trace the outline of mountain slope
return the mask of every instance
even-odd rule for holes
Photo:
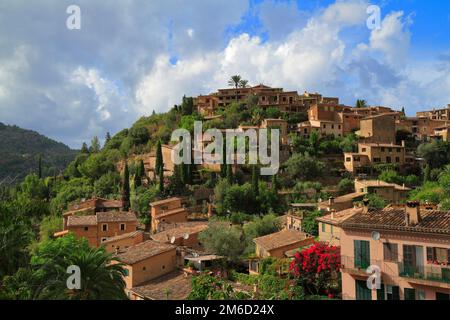
[[[0,121],[0,183],[8,183],[15,179],[15,181],[19,180],[31,172],[38,172],[38,159],[40,154],[42,157],[42,167],[43,175],[51,175],[58,173],[66,167],[69,162],[73,160],[77,152],[62,143],[57,142],[42,135],[34,131],[22,129],[16,126],[3,125]]]

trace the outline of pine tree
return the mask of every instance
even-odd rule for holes
[[[161,173],[159,172],[163,170],[163,164],[162,147],[160,139],[157,144],[156,151],[155,170],[156,174],[158,175]]]
[[[232,166],[231,164],[227,164],[226,167],[226,178],[229,184],[233,184],[233,177]]]
[[[89,154],[89,149],[86,143],[84,142],[83,142],[81,150],[81,153],[85,154]]]
[[[105,143],[104,146],[106,146],[109,142],[111,140],[111,136],[109,132],[107,132],[106,135],[105,139]]]
[[[38,175],[39,179],[42,179],[43,174],[42,173],[42,157],[43,156],[39,155],[38,160]]]
[[[129,171],[128,164],[126,161],[123,174],[122,194],[123,209],[124,211],[128,211],[130,207],[130,192],[129,175]]]
[[[255,197],[255,198],[259,197],[259,169],[256,164],[252,168],[252,190]]]
[[[93,153],[97,153],[99,152],[101,148],[99,140],[97,136],[94,136],[92,140],[91,139],[91,143],[90,152]]]

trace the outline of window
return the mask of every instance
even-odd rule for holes
[[[141,269],[144,271],[146,271],[146,267],[145,266]]]
[[[126,228],[125,224],[121,223],[123,224],[120,224],[120,229],[121,231],[125,231]]]
[[[397,244],[389,243],[384,243],[383,245],[384,259],[386,261],[398,262],[398,246]]]
[[[400,295],[399,293],[400,291],[398,286],[386,285],[386,296],[387,300],[400,300]]]
[[[440,248],[431,247],[427,247],[427,259],[428,263],[449,263],[450,251],[450,249]]]
[[[371,291],[367,286],[367,285],[366,281],[362,280],[357,280],[355,281],[356,289],[356,300],[372,300]]]
[[[351,162],[351,157],[346,157],[346,162]]]
[[[333,224],[332,226],[331,224],[330,229],[331,234],[333,234]]]
[[[416,293],[415,289],[407,288],[405,288],[404,291],[404,300],[416,300]]]
[[[367,150],[367,148],[362,148],[362,152],[366,152]]]
[[[326,129],[326,124],[325,125],[324,123],[323,128]]]
[[[376,163],[380,163],[381,162],[381,158],[377,157],[372,160]]]
[[[436,292],[436,300],[450,300],[450,295],[445,293]]]
[[[421,290],[417,290],[417,300],[426,300],[426,295],[425,291]]]
[[[163,265],[162,267],[163,271],[165,269],[165,265]]]
[[[400,162],[400,158],[399,157],[395,157],[397,158],[395,159],[398,164]]]
[[[88,231],[90,229],[88,227],[84,227],[84,231]]]
[[[321,223],[322,232],[326,232],[326,224],[325,223]]]
[[[391,157],[386,157],[386,161],[387,163],[391,163],[392,161]]]
[[[331,127],[331,129],[334,129],[334,124],[332,124]]]
[[[129,270],[125,268],[124,267],[124,272],[125,276],[129,276]]]
[[[381,152],[385,152],[385,148],[383,146],[381,149]]]
[[[392,148],[388,148],[388,152],[390,152],[390,153],[394,150]]]
[[[341,125],[338,125],[338,129],[341,129]]]
[[[104,236],[102,239],[101,237],[101,242],[103,242],[107,240],[106,236],[105,238]]]
[[[354,240],[354,257],[355,261],[354,262],[355,268],[359,268],[366,269],[369,267],[370,263],[370,245],[369,241],[358,240]]]
[[[397,148],[397,152],[401,153],[399,152],[401,152],[401,148]]]
[[[102,231],[107,231],[108,229],[108,225],[106,224],[102,224]]]

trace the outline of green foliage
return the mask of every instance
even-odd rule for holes
[[[227,257],[230,261],[235,261],[243,254],[245,247],[245,242],[243,240],[244,236],[241,228],[236,226],[229,225],[223,222],[215,222],[210,223],[209,228],[203,231],[199,235],[199,240],[204,246],[206,251],[219,255]]]
[[[120,193],[120,175],[116,172],[109,172],[102,176],[94,182],[94,192],[96,196],[104,198],[113,198],[117,197]]]
[[[94,189],[90,180],[86,178],[74,178],[59,184],[56,188],[57,194],[51,201],[51,207],[53,212],[62,212],[67,206],[67,204],[73,201],[91,197]]]
[[[293,179],[311,180],[315,178],[320,177],[323,173],[325,167],[324,163],[311,156],[307,153],[303,154],[294,154],[286,161],[285,166],[287,174]]]
[[[115,164],[106,157],[108,156],[104,153],[97,153],[93,154],[82,163],[78,168],[79,172],[84,176],[90,179],[95,180],[99,179],[102,176],[107,173],[115,170]]]
[[[386,170],[388,171],[383,171],[378,177],[379,180],[389,183],[393,183],[398,184],[400,185],[404,183],[404,178],[397,173],[399,172],[392,170]]]
[[[371,193],[373,194],[369,194],[365,197],[369,200],[369,207],[375,209],[381,209],[385,208],[387,204],[385,200],[379,196],[375,194]]]
[[[122,184],[122,189],[121,191],[123,206],[124,211],[128,211],[130,207],[130,186],[129,181],[130,177],[129,176],[129,171],[128,164],[126,161],[123,173]]]
[[[188,300],[229,300],[234,298],[233,290],[230,284],[222,280],[215,278],[215,277],[205,273],[199,275],[192,278],[192,288],[191,292],[188,297]]]
[[[20,267],[25,266],[28,261],[28,252],[26,248],[31,242],[33,235],[30,224],[15,211],[15,206],[3,201],[4,202],[0,202],[0,280],[6,275],[11,275]]]
[[[104,299],[109,300],[126,299],[124,279],[125,271],[121,263],[112,263],[114,260],[111,255],[105,252],[103,248],[91,248],[85,239],[78,240],[72,235],[44,242],[37,248],[36,253],[32,256],[29,270],[20,269],[13,277],[7,279],[6,284],[1,290],[1,295],[8,299],[26,298],[27,299],[92,300]],[[72,265],[80,266],[81,290],[69,290],[66,283],[69,276],[66,269]]]
[[[245,253],[248,254],[254,253],[255,249],[255,245],[252,239],[259,237],[270,234],[276,232],[280,230],[281,226],[280,220],[276,216],[272,214],[268,214],[261,217],[254,217],[252,221],[244,225],[244,232],[246,240],[246,246]]]
[[[450,148],[450,143],[442,141],[433,140],[432,142],[420,144],[418,148],[417,152],[420,157],[424,158],[427,164],[430,168],[430,170],[432,169],[441,167],[450,162],[449,156]]]
[[[320,211],[316,210],[317,211],[307,212],[303,212],[302,229],[303,231],[314,236],[318,236],[319,232],[318,227],[318,223],[315,219],[322,216],[322,215]]]
[[[63,228],[63,220],[62,216],[58,215],[50,215],[43,218],[40,224],[39,231],[39,240],[42,242],[49,241],[52,237],[54,233],[62,230]]]
[[[160,140],[159,139],[156,147],[156,151],[155,168],[155,173],[159,175],[161,171],[163,171],[164,166],[163,161],[162,149],[162,145]]]
[[[338,185],[339,190],[340,194],[346,194],[354,192],[354,182],[352,179],[346,178],[342,178],[344,179],[341,179]]]
[[[99,140],[97,136],[93,136],[95,137],[91,140],[91,145],[89,150],[91,154],[92,153],[96,153],[100,152],[101,148],[101,146]]]

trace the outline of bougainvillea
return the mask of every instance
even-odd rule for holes
[[[299,285],[303,286],[306,293],[313,294],[322,294],[330,296],[333,295],[333,292],[338,292],[339,280],[338,282],[339,270],[341,266],[340,252],[340,248],[335,246],[330,246],[323,243],[316,243],[309,247],[295,254],[290,266],[290,272],[297,281]]]

